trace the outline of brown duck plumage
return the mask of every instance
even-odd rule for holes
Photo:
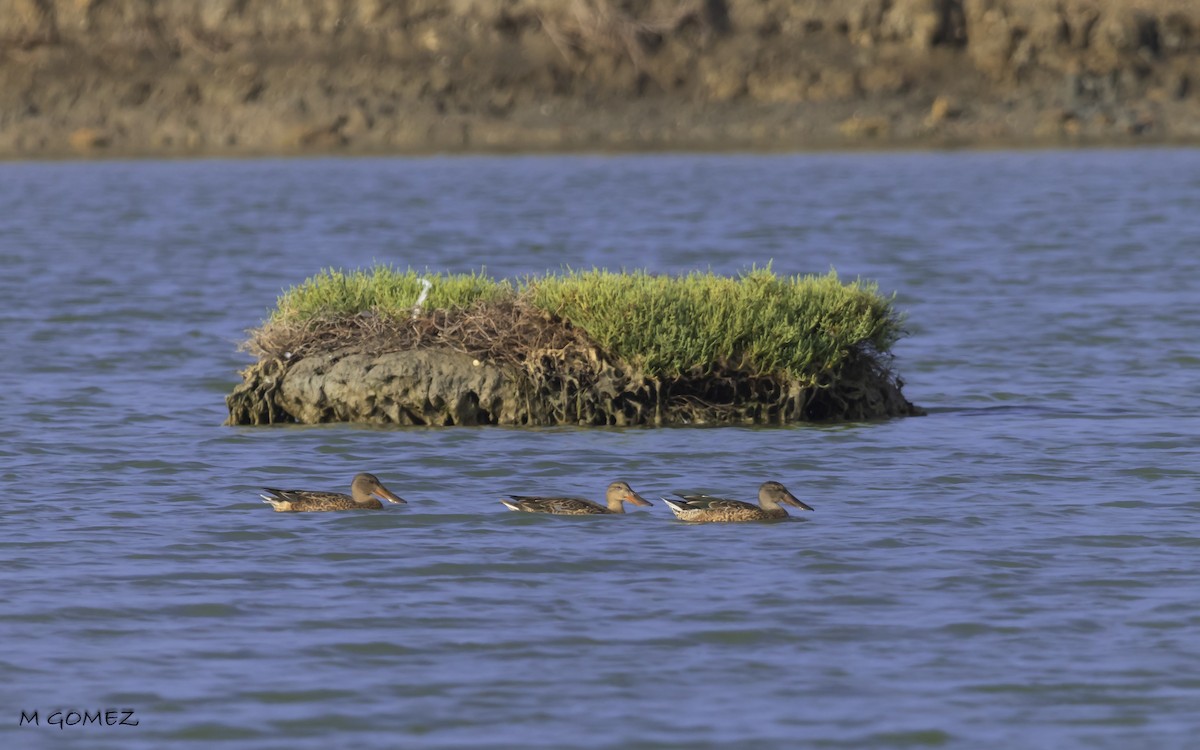
[[[679,495],[680,499],[662,498],[680,520],[692,522],[733,522],[775,520],[788,517],[788,513],[779,503],[784,503],[809,511],[814,510],[796,498],[779,482],[769,481],[759,486],[759,506],[740,501],[703,495]]]
[[[353,478],[350,495],[332,492],[296,490],[282,490],[270,488],[263,489],[272,495],[260,495],[264,501],[272,505],[276,512],[311,512],[365,509],[378,510],[384,507],[379,498],[385,499],[392,503],[405,503],[407,502],[390,491],[373,474],[361,473]]]
[[[585,499],[568,497],[550,497],[509,495],[510,500],[500,500],[504,505],[513,511],[567,515],[618,514],[625,512],[624,503],[649,507],[651,503],[645,500],[624,481],[616,481],[609,485],[606,492],[606,506]]]

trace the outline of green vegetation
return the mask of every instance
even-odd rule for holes
[[[837,368],[852,348],[868,345],[885,352],[899,336],[899,320],[887,299],[880,296],[875,285],[841,283],[836,275],[778,277],[768,268],[752,270],[736,279],[695,272],[683,277],[654,276],[641,271],[620,275],[601,271],[578,272],[526,282],[533,303],[580,327],[603,348],[657,378],[705,374],[716,368],[744,371],[753,376],[781,374],[803,382]]]
[[[750,270],[736,278],[694,272],[682,277],[659,276],[640,271],[622,273],[594,270],[525,278],[516,283],[495,281],[481,274],[420,274],[411,269],[401,272],[389,267],[350,272],[326,270],[284,293],[263,330],[316,319],[371,313],[385,320],[409,319],[423,287],[422,278],[433,282],[422,310],[460,311],[483,304],[510,301],[529,304],[577,327],[611,358],[652,379],[696,377],[719,371],[737,371],[750,376],[782,377],[803,386],[815,385],[838,371],[847,357],[865,347],[885,353],[900,335],[900,320],[889,299],[880,295],[876,285],[862,282],[842,283],[835,274],[778,277],[769,266]]]
[[[508,281],[497,282],[480,273],[462,274],[419,273],[411,269],[401,272],[389,266],[380,266],[370,271],[359,270],[348,272],[331,269],[324,270],[281,295],[268,323],[297,322],[320,316],[352,315],[369,311],[388,317],[409,316],[423,289],[422,279],[428,279],[432,285],[423,304],[423,309],[460,310],[480,301],[493,301],[510,297],[516,292]]]

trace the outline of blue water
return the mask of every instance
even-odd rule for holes
[[[0,483],[0,741],[5,747],[484,748],[952,747],[1191,748],[1200,723],[1200,617],[1196,571],[1200,550],[1200,150],[1017,153],[479,158],[0,164]],[[572,266],[733,273],[771,261],[777,273],[827,272],[877,281],[906,315],[909,335],[894,349],[907,396],[930,415],[881,423],[773,428],[601,429],[223,427],[225,397],[250,359],[236,348],[284,289],[322,268],[392,265],[515,276]],[[677,523],[661,503],[620,518],[551,518],[508,513],[497,500],[506,493],[567,493],[596,498],[618,477],[648,497],[693,488],[751,500],[760,481],[777,478],[817,510],[790,524],[699,526]],[[256,497],[260,485],[340,490],[366,469],[410,502],[376,514],[275,514]],[[137,726],[66,725],[71,711],[128,710]]]

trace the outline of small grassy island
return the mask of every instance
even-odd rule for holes
[[[859,420],[921,413],[901,395],[901,381],[891,371],[889,349],[901,335],[900,316],[872,283],[842,283],[836,275],[779,277],[767,266],[730,278],[701,272],[675,278],[641,272],[573,271],[510,282],[475,274],[422,274],[385,267],[353,272],[326,270],[282,294],[274,311],[243,347],[259,359],[242,373],[244,379],[227,398],[230,424],[357,422],[408,425],[611,425],[778,424],[802,421]]]

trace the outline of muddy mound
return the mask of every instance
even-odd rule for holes
[[[648,376],[602,350],[579,329],[521,302],[486,303],[458,312],[438,311],[405,320],[366,314],[265,328],[252,342],[260,361],[243,372],[243,381],[227,399],[230,424],[353,422],[402,425],[564,425],[782,424],[802,421],[859,420],[919,414],[920,410],[903,397],[900,380],[890,371],[888,356],[864,346],[849,352],[843,364],[822,382],[806,386],[782,375],[760,375],[724,368],[666,378]]]

